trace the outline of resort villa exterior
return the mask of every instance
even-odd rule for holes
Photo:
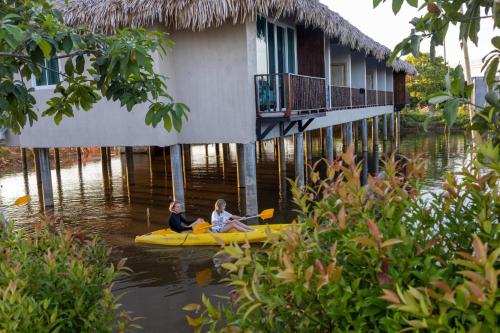
[[[191,144],[236,143],[238,148],[238,186],[245,189],[247,214],[252,214],[258,211],[256,195],[255,145],[258,141],[277,138],[282,152],[284,136],[294,135],[296,177],[304,183],[304,133],[320,128],[325,129],[327,158],[333,159],[333,125],[343,125],[348,143],[352,140],[352,122],[361,121],[365,140],[367,119],[383,117],[385,139],[388,127],[394,138],[394,115],[406,102],[405,76],[414,72],[413,66],[399,60],[386,64],[391,50],[368,37],[336,13],[316,0],[71,0],[63,9],[67,23],[109,33],[121,27],[139,26],[168,32],[175,45],[164,58],[154,54],[156,71],[168,77],[168,89],[173,98],[190,106],[189,118],[179,133],[145,125],[144,120],[146,107],[136,107],[133,112],[126,112],[116,103],[101,100],[91,112],[75,112],[75,118],[64,119],[57,127],[51,118],[42,117],[31,127],[26,127],[19,136],[6,132],[5,142],[9,145],[36,149],[45,204],[51,206],[52,189],[48,162],[48,147],[126,146],[127,161],[131,161],[133,146],[150,146],[169,147],[175,199],[183,200],[182,150]],[[57,78],[47,76],[33,83],[38,105],[43,110]],[[50,66],[62,66],[56,62]]]

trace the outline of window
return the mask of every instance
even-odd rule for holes
[[[47,68],[42,68],[41,76],[35,80],[35,87],[47,86],[51,86],[55,85],[60,82],[59,71],[59,63],[58,59],[53,59],[49,60],[45,60],[43,66]]]
[[[346,75],[346,65],[344,64],[332,64],[331,67],[331,81],[333,86],[343,87],[347,86]]]

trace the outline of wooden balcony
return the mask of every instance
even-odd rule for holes
[[[331,102],[331,110],[347,109],[354,108],[361,108],[373,106],[393,105],[393,93],[384,91],[372,90],[335,86],[330,86]]]
[[[378,105],[377,100],[377,91],[375,90],[366,90],[367,106],[376,106]]]
[[[346,87],[330,86],[331,97],[332,105],[332,109],[341,109],[350,108],[351,106],[351,89],[348,87]]]
[[[386,103],[384,104],[388,105],[392,105],[394,104],[393,93],[394,92],[386,91]]]
[[[355,107],[364,107],[366,106],[365,95],[365,89],[355,88],[351,88],[352,102],[352,106]]]
[[[324,78],[313,77],[293,74],[289,73],[278,73],[276,74],[259,74],[254,76],[255,84],[257,117],[274,116],[279,116],[290,117],[293,115],[301,115],[317,113],[326,111],[326,82]]]

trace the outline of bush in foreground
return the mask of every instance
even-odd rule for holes
[[[387,161],[384,179],[370,176],[367,186],[361,186],[359,165],[355,165],[352,147],[341,159],[331,163],[323,180],[317,172],[312,175],[313,184],[303,189],[293,188],[295,202],[301,210],[296,225],[261,249],[252,250],[247,246],[227,246],[221,251],[233,259],[223,265],[228,271],[228,283],[235,288],[231,302],[215,307],[204,297],[202,314],[196,318],[189,317],[189,323],[199,331],[205,328],[212,332],[396,332],[402,330],[413,330],[421,332],[496,332],[500,325],[500,293],[498,287],[498,277],[500,273],[499,178],[498,172],[473,164],[459,174],[446,176],[441,193],[422,195],[419,182],[423,173],[422,165],[414,159],[403,165]],[[200,306],[189,305],[186,310],[202,311]]]
[[[0,300],[0,332],[7,333],[38,332],[102,332],[123,331],[130,325],[127,313],[117,313],[117,299],[111,294],[111,286],[117,274],[124,270],[124,259],[115,267],[109,260],[109,250],[100,240],[88,238],[83,235],[58,228],[41,225],[32,233],[14,229],[9,225],[2,230],[0,225]]]

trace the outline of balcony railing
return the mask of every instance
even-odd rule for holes
[[[276,115],[283,115],[288,117],[294,114],[312,113],[326,110],[326,82],[324,78],[312,77],[287,73],[279,73],[275,74],[261,74],[255,75],[255,82],[256,100],[257,116]]]
[[[331,102],[331,109],[333,110],[355,108],[362,108],[370,106],[374,106],[393,105],[393,92],[380,91],[376,90],[369,90],[354,88],[335,86],[330,86]]]
[[[389,105],[393,105],[394,103],[393,96],[393,92],[386,91],[386,103],[384,104]]]
[[[352,99],[352,103],[353,107],[362,107],[366,106],[365,95],[365,89],[353,88],[351,88]]]
[[[377,91],[375,90],[366,90],[367,94],[366,96],[367,100],[367,106],[374,106],[378,105],[377,102]]]
[[[386,97],[385,91],[377,91],[378,99],[378,105],[386,105],[385,99]]]
[[[330,86],[332,106],[332,108],[336,109],[343,108],[349,108],[351,105],[351,89],[348,87],[344,87]]]

